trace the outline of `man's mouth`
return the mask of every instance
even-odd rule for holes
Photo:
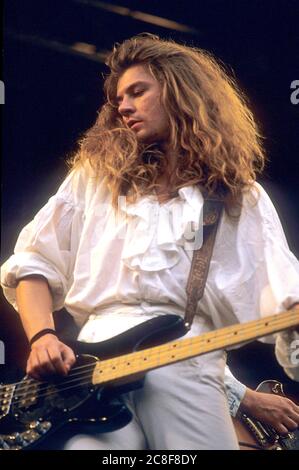
[[[129,120],[127,123],[128,127],[133,128],[141,123],[141,121],[133,120]]]
[[[135,129],[143,123],[141,121],[137,121],[130,126],[131,129]]]

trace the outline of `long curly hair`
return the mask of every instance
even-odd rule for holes
[[[215,194],[222,195],[227,210],[239,204],[245,191],[251,188],[257,176],[263,169],[265,161],[265,154],[262,143],[263,138],[258,128],[245,96],[238,86],[232,74],[227,71],[225,65],[205,50],[176,43],[172,40],[165,40],[146,32],[115,45],[106,62],[111,70],[104,82],[105,102],[98,114],[95,124],[89,129],[80,143],[79,151],[73,161],[73,166],[88,160],[100,178],[105,179],[112,195],[112,204],[116,209],[119,196],[126,195],[128,202],[134,202],[138,196],[152,194],[154,188],[158,187],[157,179],[167,168],[167,163],[160,148],[154,145],[145,145],[137,141],[136,134],[124,124],[118,110],[116,92],[118,80],[130,66],[140,64],[147,68],[161,86],[161,101],[168,115],[171,145],[178,156],[177,163],[172,179],[172,190],[174,194],[178,189],[187,185],[196,184],[207,194]]]

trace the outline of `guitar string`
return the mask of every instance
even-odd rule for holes
[[[76,385],[72,385],[69,387],[63,388],[59,390],[58,389],[59,392],[80,386],[90,384],[90,379],[89,381],[80,383],[81,378],[83,380],[87,379],[87,378],[86,374],[85,376],[77,377],[77,379],[73,380],[68,380],[57,385],[62,385],[64,386],[75,382],[79,380],[80,381]],[[44,393],[40,393],[41,391],[38,392],[38,397],[40,398],[44,396],[47,396],[58,393],[56,391],[52,391]],[[188,344],[183,345],[185,346],[180,346],[180,351],[178,352],[182,352],[182,350],[186,348],[190,348],[191,344],[190,343]],[[27,387],[27,392],[23,393],[27,396],[26,398],[28,399],[28,389],[33,386],[36,390],[36,383],[35,383],[30,386]],[[90,373],[94,368],[95,366],[94,364],[92,365],[86,365],[86,367],[91,367]],[[164,355],[168,355],[170,351],[170,348],[163,353]],[[158,355],[161,354],[160,348],[159,347]],[[25,398],[19,398],[19,400],[23,400]],[[49,386],[48,384],[45,388],[47,389]],[[196,337],[192,337],[194,338],[189,338],[191,339],[198,338]],[[138,358],[139,363],[141,358]],[[75,374],[72,376],[78,375],[80,374]],[[18,401],[16,400],[13,402],[15,403]],[[141,353],[143,352],[141,351],[137,351]],[[45,382],[41,382],[42,385]],[[154,359],[153,357],[150,359]],[[82,368],[85,366],[81,366]],[[122,356],[117,356],[120,357]],[[49,384],[52,385],[54,384]]]
[[[2,393],[9,393],[9,391],[5,390],[5,388],[10,387],[14,387],[16,388],[19,384],[18,390],[22,389],[23,388],[29,390],[27,389],[31,387],[41,386],[44,384],[48,386],[50,382],[44,381],[40,381],[36,380],[32,378],[29,377],[25,379],[25,378],[20,381],[15,383],[5,384],[1,384],[1,388],[4,390],[0,392],[0,398]],[[74,371],[76,371],[94,366],[97,361],[96,361],[92,364],[87,364],[80,366],[75,367],[71,369],[67,377],[72,377],[79,374],[76,372],[74,375]],[[109,358],[112,359],[114,358]]]
[[[28,393],[28,389],[31,387],[36,388],[36,387],[38,383],[41,385],[46,383],[44,381],[40,382],[38,382],[34,381],[31,385],[25,385],[27,384],[23,382],[31,383],[34,379],[28,379],[25,381],[21,381],[15,384],[10,384],[10,386],[20,384],[20,386],[18,390],[25,388],[26,390],[25,394]],[[87,365],[80,366],[73,369],[71,370],[74,371],[79,369],[90,368],[91,371],[95,366],[95,364],[85,364]],[[190,338],[190,342],[187,342],[190,344],[185,343],[184,346],[188,347],[192,346],[192,343],[198,343],[198,337],[199,336]],[[216,334],[213,339],[219,340],[220,339],[224,336],[231,336],[226,333],[221,334],[223,335],[218,335]],[[76,374],[70,373],[68,377],[73,377],[79,374]],[[239,337],[241,332],[244,334],[244,331],[240,330],[239,333]],[[247,328],[245,332],[249,332],[249,328]],[[49,387],[48,386],[48,383],[47,383],[45,388]],[[205,342],[205,339],[203,338],[202,342]],[[182,345],[179,345],[180,349],[182,348]],[[124,356],[117,356],[119,357],[123,357],[127,355],[122,355]],[[110,358],[112,359],[108,359],[113,361],[114,358]],[[3,390],[3,394],[5,394],[5,390]],[[69,383],[66,380],[65,384]],[[143,351],[136,351],[140,353]],[[165,345],[159,345],[163,347]],[[0,396],[1,398],[1,394],[0,392]],[[136,359],[139,360],[139,358]]]
[[[80,386],[78,385],[90,384],[90,375],[88,380],[89,381],[80,383],[80,380],[84,379],[84,380],[88,377],[84,376],[85,377],[81,376],[79,379],[79,383],[78,383],[75,385],[73,385],[64,389],[59,390],[60,392],[64,390],[76,387]],[[50,394],[49,391],[45,393],[38,392],[39,397],[48,396],[54,393],[55,395],[57,392],[58,391],[50,392]],[[78,377],[77,379],[70,381],[68,381],[62,384],[59,384],[64,386],[67,384],[78,382]],[[31,394],[32,398],[33,399],[35,399],[35,395]],[[22,400],[24,398],[19,398],[19,400]],[[27,400],[28,398],[28,391],[27,393]],[[34,387],[35,388],[36,388],[35,384]],[[163,353],[166,354],[166,353],[167,352]],[[17,400],[14,401],[17,402]]]
[[[36,395],[33,391],[30,396],[25,394],[25,398],[19,397],[17,396],[13,403],[17,403],[19,401],[23,401],[30,400],[34,401],[37,399],[39,399],[53,395],[57,395],[57,394],[71,389],[75,389],[75,388],[89,385],[94,386],[91,381],[90,378],[91,378],[89,373],[88,376],[84,375],[72,381],[69,381],[63,384],[64,387],[59,389],[53,390],[50,388],[51,389],[47,391],[47,390],[42,393],[38,392]],[[124,377],[122,377],[116,377],[113,379],[120,379]],[[127,378],[131,375],[134,375],[133,371],[132,374],[128,374]],[[68,387],[65,387],[66,384],[69,385]],[[100,383],[96,385],[100,386]],[[177,362],[179,361],[175,361],[173,362]]]
[[[32,386],[35,387],[38,385],[46,384],[48,387],[48,382],[42,381],[35,381],[35,380],[31,378],[12,384],[8,384],[9,387],[14,386],[21,385],[18,388],[19,391],[22,387],[28,391],[29,386],[31,385],[26,385],[32,382]],[[68,378],[77,375],[74,371],[83,370],[81,369],[90,368],[92,369],[95,365],[94,363],[92,364],[88,364],[80,366],[78,366],[72,369],[71,370],[68,376]],[[199,337],[193,337],[189,339],[189,346],[192,346],[192,343],[197,342]],[[221,334],[223,335],[216,335],[212,338],[215,339],[222,339],[223,336],[230,336],[226,333]],[[245,332],[241,330],[238,334],[243,333]],[[117,357],[124,357],[126,354],[122,355]],[[107,360],[112,360],[115,358],[110,358]],[[205,341],[204,337],[201,341]],[[7,386],[3,385],[3,389]],[[5,390],[3,390],[3,393],[5,393]],[[163,344],[159,346],[164,346]],[[187,347],[187,343],[185,343],[186,345]],[[136,352],[140,352],[142,351],[138,351]]]
[[[86,382],[87,376],[82,376],[81,378],[71,381],[69,381],[63,384],[64,385],[68,384],[68,385],[73,382],[79,382],[77,383],[69,386],[58,390],[53,390],[47,391],[43,393],[38,393],[37,396],[38,399],[51,396],[52,395],[73,389],[78,388],[76,387],[81,387],[84,385],[93,385],[90,380],[90,375],[88,375],[88,379]],[[165,351],[162,355],[160,350],[160,354],[158,351],[158,355],[163,356],[167,355],[169,360],[169,356]],[[18,400],[14,400],[14,404],[15,403],[19,400],[20,401],[24,400],[24,399],[18,398]],[[32,399],[36,400],[35,399],[35,395],[31,395]],[[25,399],[26,399],[31,398],[27,396]],[[120,379],[123,377],[115,377]],[[81,381],[81,380],[86,380],[82,382]],[[133,372],[132,375],[134,374]]]
[[[238,334],[239,333],[243,333],[252,330],[251,325],[246,324],[244,325],[236,325],[237,327],[234,332],[232,327],[229,327],[229,331],[222,332],[222,334],[218,334],[219,330],[214,330],[215,335],[214,335],[213,339],[218,338],[222,338],[222,336],[229,336],[230,333]],[[281,320],[285,320],[290,321],[289,318],[283,317],[283,319],[279,318],[280,317],[275,317],[272,321],[270,326],[277,328],[277,323],[281,323]],[[189,339],[196,340],[207,335],[211,335],[209,334],[213,332],[206,332],[201,335],[195,336]],[[265,326],[264,324],[260,325],[255,323],[252,327],[257,329],[262,326],[262,327],[269,326],[269,322],[267,322]],[[82,365],[84,366],[79,366],[72,369],[72,371],[83,368],[87,365]],[[20,382],[13,383],[9,385],[17,385],[24,382],[22,379]],[[288,325],[289,328],[297,325],[297,323],[293,325]],[[163,346],[168,343],[163,343],[157,347]],[[294,316],[291,313],[287,316]],[[270,332],[266,334],[272,334]],[[176,338],[179,340],[182,338]],[[117,358],[122,356],[116,356]],[[279,320],[280,322],[276,321],[275,320]],[[182,340],[184,343],[184,338]],[[90,343],[93,344],[95,343]],[[109,358],[112,359],[114,358]]]

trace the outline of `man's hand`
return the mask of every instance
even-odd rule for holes
[[[75,355],[71,348],[70,348],[59,340],[55,335],[47,334],[34,342],[27,362],[27,366],[26,370],[27,374],[37,380],[41,380],[46,376],[56,374],[63,375],[67,375],[71,367],[75,362]]]
[[[277,395],[259,392],[247,388],[245,395],[241,403],[241,409],[250,414],[250,415],[271,426],[280,434],[285,434],[296,429],[299,425],[299,406],[298,406],[288,398]]]

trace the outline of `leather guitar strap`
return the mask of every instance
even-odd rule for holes
[[[193,254],[191,266],[186,288],[187,296],[187,303],[185,313],[185,326],[188,330],[190,329],[197,309],[198,301],[202,298],[207,278],[218,226],[221,216],[223,208],[223,201],[211,198],[207,198],[204,200],[203,211],[203,242],[200,248],[193,251]]]

